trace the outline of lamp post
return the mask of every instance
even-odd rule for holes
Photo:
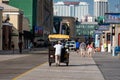
[[[112,28],[112,56],[115,56],[114,48],[115,46],[115,25],[113,25]]]
[[[2,37],[3,39],[2,34],[2,19],[3,7],[0,7],[0,44],[1,42],[0,46],[0,50],[2,50]]]
[[[105,40],[105,32],[103,30],[102,37],[102,43],[101,48],[101,52],[105,52],[104,46]]]
[[[60,22],[60,25],[59,34],[62,34],[62,23],[64,22]]]

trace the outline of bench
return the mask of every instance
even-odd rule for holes
[[[116,56],[120,55],[120,46],[116,46],[114,50]]]

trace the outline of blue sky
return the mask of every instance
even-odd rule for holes
[[[116,7],[114,6],[117,5],[118,5],[118,3],[120,0],[108,0],[109,4],[109,12],[117,12],[118,11]],[[93,1],[95,0],[53,0],[56,1],[78,1],[87,2],[89,5],[89,11],[92,16],[93,14]],[[120,3],[119,6],[120,8]],[[120,11],[119,10],[119,12],[120,12]]]

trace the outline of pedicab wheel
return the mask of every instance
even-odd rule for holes
[[[49,62],[49,66],[51,66],[51,62]]]
[[[69,63],[67,61],[66,65],[67,67]]]

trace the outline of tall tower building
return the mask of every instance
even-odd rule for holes
[[[64,2],[60,2],[54,3],[54,15],[59,16],[67,16],[74,17],[78,18],[79,21],[81,21],[81,19],[85,16],[89,14],[89,12],[88,8],[89,4],[85,2],[80,2],[70,1],[66,1]]]
[[[89,7],[88,9],[89,4],[85,2],[80,2],[78,6],[75,6],[75,17],[78,17],[78,19],[80,22],[83,18],[84,17],[89,15]]]
[[[104,13],[108,12],[108,0],[94,0],[94,16],[96,17],[100,16],[104,16]]]
[[[57,16],[70,16],[70,12],[69,14],[70,10],[70,6],[64,5],[64,2],[56,2],[58,3],[54,3],[54,15]]]

